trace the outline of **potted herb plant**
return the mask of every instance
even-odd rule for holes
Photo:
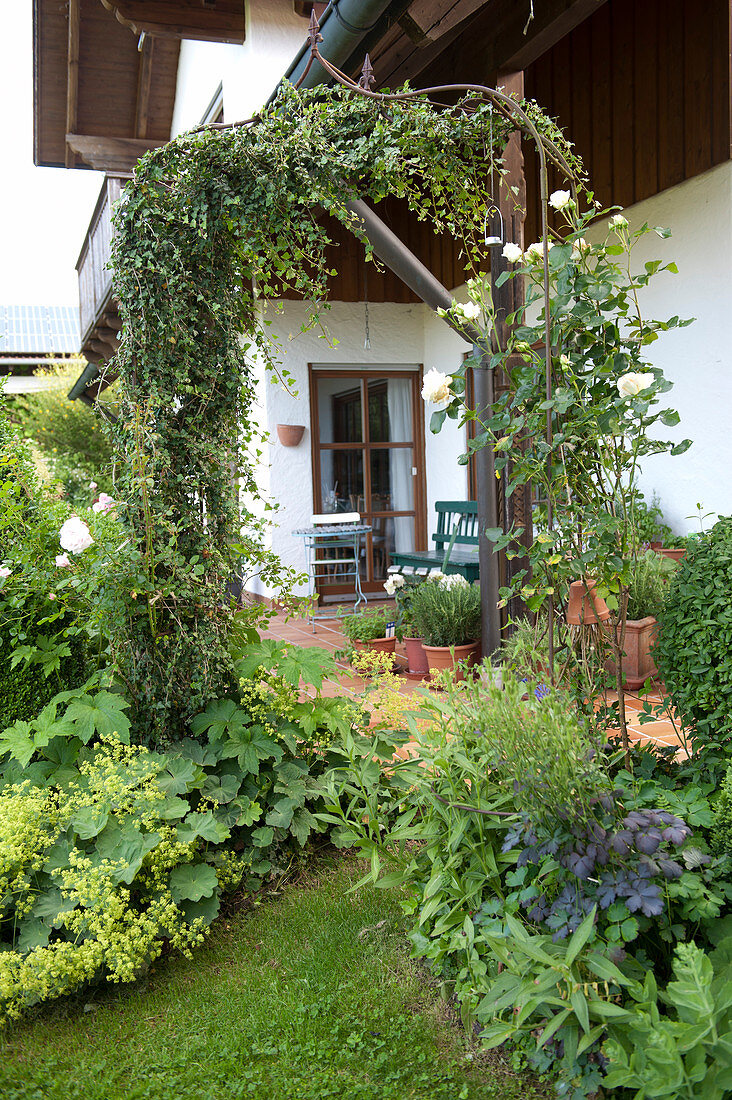
[[[418,633],[413,620],[412,599],[416,588],[425,582],[421,577],[396,573],[389,576],[384,584],[387,594],[394,597],[396,605],[396,620],[397,632],[404,642],[408,664],[408,676],[415,679],[424,677],[429,671],[426,654],[423,647],[423,639]]]
[[[675,569],[675,563],[653,550],[648,550],[634,560],[628,590],[627,616],[623,641],[623,661],[624,685],[631,690],[637,690],[650,678],[656,677],[657,671],[652,651],[658,632],[658,617],[663,608],[666,594],[665,582]],[[607,667],[609,672],[616,673],[616,664],[609,660]]]
[[[341,624],[341,629],[350,642],[353,648],[357,650],[372,649],[387,653],[395,653],[396,633],[390,637],[386,636],[387,626],[394,621],[393,612],[389,609],[367,609],[343,617]]]
[[[475,664],[479,657],[481,622],[480,591],[478,585],[472,585],[459,574],[431,578],[416,587],[412,595],[410,611],[413,627],[423,639],[423,645],[430,671],[455,668],[460,661]]]

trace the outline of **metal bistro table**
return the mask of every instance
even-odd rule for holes
[[[360,550],[361,536],[371,533],[372,527],[362,522],[360,513],[330,513],[311,516],[312,526],[293,531],[294,536],[303,538],[308,557],[309,593],[313,603],[307,619],[314,625],[316,618],[333,617],[333,611],[323,607],[315,608],[314,602],[329,586],[340,585],[352,578],[355,598],[354,610],[362,603],[368,602],[361,588],[360,573]]]

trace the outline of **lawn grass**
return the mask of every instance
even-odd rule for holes
[[[497,1055],[485,1059],[472,1054],[418,965],[409,959],[399,907],[393,894],[369,888],[350,895],[345,891],[362,871],[354,859],[321,862],[309,879],[284,889],[281,895],[247,911],[237,910],[217,921],[207,942],[190,960],[169,956],[138,982],[126,987],[106,987],[42,1007],[33,1018],[13,1024],[0,1040],[0,1097],[4,1100],[234,1100],[243,1096],[264,1100],[514,1100],[545,1096],[528,1078],[515,1077]]]

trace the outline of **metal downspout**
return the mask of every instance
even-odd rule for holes
[[[332,0],[318,21],[322,40],[321,54],[335,67],[343,65],[392,4],[392,0]],[[311,59],[311,45],[307,40],[296,55],[279,83],[286,81],[296,84],[303,77]],[[313,64],[302,80],[301,87],[311,88],[323,83],[328,83],[333,79],[320,64]],[[276,95],[277,88],[268,101],[272,102]]]

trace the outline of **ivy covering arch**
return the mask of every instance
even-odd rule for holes
[[[114,278],[124,327],[114,366],[120,376],[120,417],[113,429],[120,460],[119,490],[128,507],[130,570],[114,581],[122,587],[113,635],[114,659],[132,700],[139,729],[152,737],[175,736],[191,713],[230,690],[232,677],[227,641],[233,620],[225,593],[235,555],[243,555],[247,573],[258,573],[283,596],[295,579],[265,547],[266,512],[256,481],[260,429],[253,384],[256,360],[288,383],[278,346],[269,335],[265,301],[294,290],[310,304],[308,327],[318,324],[328,296],[327,224],[319,215],[324,211],[363,239],[368,260],[371,250],[346,203],[355,196],[377,203],[389,195],[401,196],[418,218],[459,241],[466,278],[488,267],[483,224],[492,204],[491,179],[502,176],[501,154],[516,125],[512,112],[472,91],[453,106],[435,105],[416,93],[387,102],[340,87],[302,91],[287,85],[273,105],[248,123],[187,134],[142,159],[115,215]],[[579,165],[559,129],[533,102],[523,102],[520,109],[561,165]]]

